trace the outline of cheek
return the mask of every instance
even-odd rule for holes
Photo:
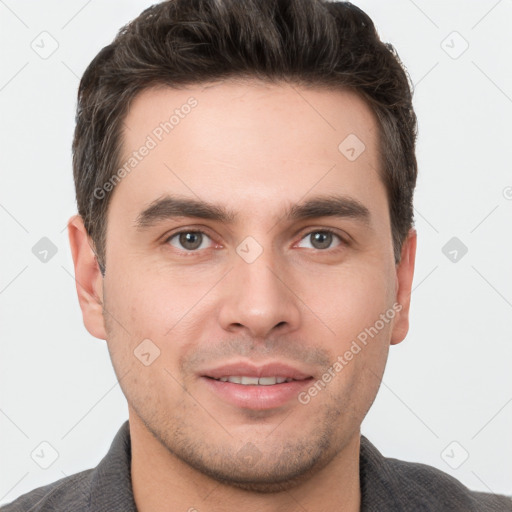
[[[141,261],[135,264],[120,261],[118,265],[107,275],[106,286],[110,307],[129,324],[135,328],[155,330],[160,325],[160,333],[164,325],[171,327],[175,319],[191,308],[202,292],[203,284],[184,275],[185,272],[174,269],[168,269],[164,272],[147,262]]]
[[[387,270],[382,268],[382,264],[376,261],[369,264],[362,264],[358,262],[350,265],[341,266],[335,271],[326,272],[309,277],[303,281],[304,301],[333,332],[329,334],[339,342],[347,342],[356,337],[360,332],[374,324],[393,304],[393,296],[394,276]]]
[[[119,273],[112,272],[106,286],[106,308],[112,313],[108,328],[109,347],[119,374],[135,366],[136,371],[143,371],[142,375],[153,373],[161,369],[160,378],[165,381],[171,378],[163,372],[164,367],[179,380],[183,380],[177,362],[182,354],[192,350],[197,342],[204,337],[201,333],[207,319],[213,313],[208,309],[211,304],[205,295],[215,282],[210,279],[175,270],[164,273],[152,267],[145,270],[132,271],[128,280]],[[135,356],[150,353],[151,365],[145,368]],[[156,390],[156,381],[150,385]],[[159,380],[155,374],[154,379]]]

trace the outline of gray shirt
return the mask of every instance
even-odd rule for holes
[[[383,456],[366,437],[361,436],[360,465],[360,477],[362,496],[361,512],[426,512],[430,511],[491,512],[512,512],[512,499],[504,496],[471,491],[454,478],[432,467],[423,464],[406,462]],[[0,512],[136,512],[131,483],[130,465],[131,451],[129,425],[127,420],[118,431],[107,454],[94,469],[90,469],[68,476],[50,484],[33,490],[19,497],[9,504],[0,507]]]

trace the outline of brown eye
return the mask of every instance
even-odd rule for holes
[[[201,247],[205,241],[205,239],[209,239],[208,235],[200,231],[183,231],[176,233],[168,238],[167,241],[172,246],[182,250],[189,251],[195,251],[198,249],[206,247]],[[172,240],[177,240],[177,246]]]

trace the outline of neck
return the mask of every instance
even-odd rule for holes
[[[146,428],[136,415],[130,413],[131,458],[131,474],[134,497],[138,512],[150,512],[156,510],[163,512],[168,512],[180,510],[193,512],[212,510],[219,512],[238,510],[246,512],[289,512],[298,510],[338,510],[344,512],[359,512],[360,506],[359,455],[360,443],[359,431],[354,435],[345,446],[327,465],[308,480],[289,490],[265,494],[243,490],[219,482],[197,471],[170,453]]]

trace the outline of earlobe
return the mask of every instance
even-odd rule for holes
[[[102,312],[103,306],[103,280],[95,253],[92,246],[92,242],[85,228],[82,217],[78,215],[73,215],[68,222],[68,234],[75,272],[75,281],[78,298],[83,317],[84,324],[89,333],[93,336],[100,339],[106,339],[106,334]]]
[[[412,285],[414,273],[417,238],[417,234],[415,229],[411,228],[407,237],[402,246],[400,262],[396,265],[397,296],[397,301],[401,306],[401,310],[397,315],[394,323],[391,338],[391,344],[397,344],[404,340],[409,330],[409,314]]]

